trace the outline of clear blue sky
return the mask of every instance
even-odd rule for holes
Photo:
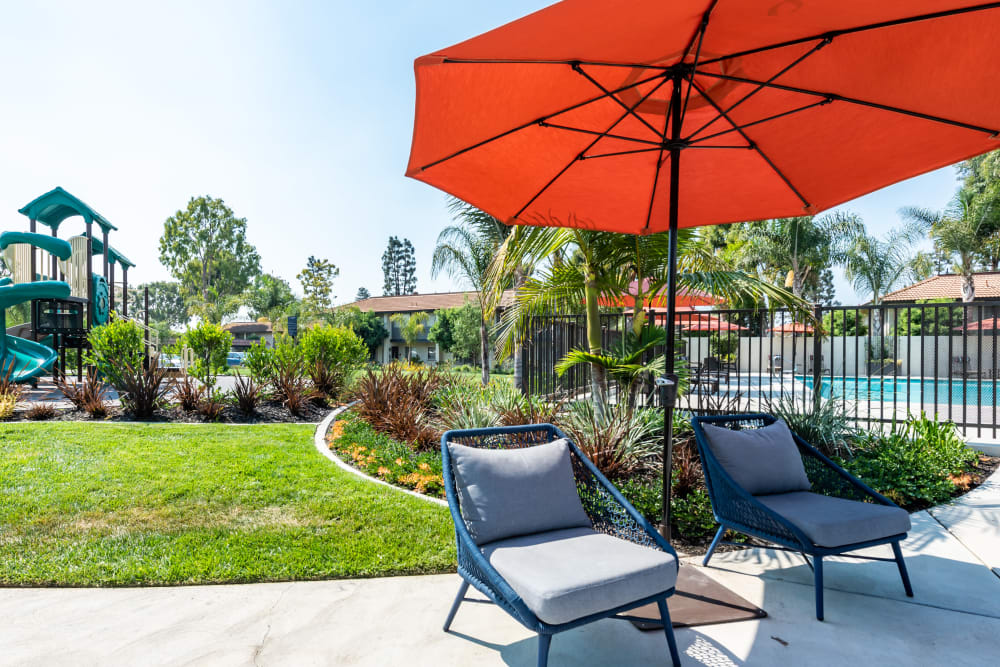
[[[111,242],[139,265],[129,279],[143,281],[168,278],[156,257],[163,220],[197,194],[218,196],[248,221],[248,237],[259,249],[265,271],[279,274],[301,289],[294,277],[311,254],[331,259],[342,271],[334,290],[338,302],[350,301],[361,285],[380,295],[382,283],[380,259],[389,235],[411,238],[417,252],[419,292],[455,289],[447,277],[430,280],[430,258],[437,233],[448,221],[445,194],[403,176],[410,143],[414,89],[412,63],[415,57],[484,31],[543,6],[545,1],[510,0],[504,3],[467,0],[352,2],[201,2],[99,2],[8,3],[0,26],[0,120],[0,230],[24,229],[27,221],[15,211],[35,196],[59,184],[88,202],[120,228]],[[942,208],[956,188],[950,167],[881,191],[845,206],[863,217],[871,229],[879,232],[899,223],[896,210],[905,204]],[[838,276],[838,297],[852,303],[853,290]],[[67,233],[76,233],[83,223],[73,222]]]

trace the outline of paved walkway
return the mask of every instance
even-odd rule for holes
[[[449,635],[440,627],[459,582],[457,575],[248,585],[128,589],[0,589],[0,665],[295,665],[534,665],[535,637],[490,604],[464,604]],[[989,568],[1000,568],[1000,477],[998,473],[985,485],[951,504],[913,515],[914,528],[904,546],[916,597],[905,598],[894,563],[831,560],[826,568],[826,622],[815,622],[811,572],[800,558],[771,550],[753,549],[717,555],[707,573],[770,612],[764,620],[681,630],[677,633],[684,664],[723,667],[731,665],[994,665],[1000,652],[1000,577]],[[607,620],[557,636],[552,643],[551,666],[668,665],[665,642],[661,633],[642,633],[623,621]]]

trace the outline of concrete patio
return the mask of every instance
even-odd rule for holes
[[[0,589],[0,665],[533,665],[536,647],[534,636],[490,604],[464,604],[449,635],[440,627],[459,582],[455,575],[382,579],[137,589]],[[717,555],[705,572],[769,612],[764,620],[678,630],[677,636],[684,664],[720,667],[731,665],[983,665],[995,661],[1000,647],[1000,578],[990,568],[1000,568],[1000,473],[985,485],[951,504],[913,515],[913,530],[904,546],[916,597],[905,598],[894,564],[831,559],[826,571],[826,622],[814,620],[812,574],[799,556],[757,548]],[[660,632],[642,633],[624,621],[606,620],[554,638],[550,665],[668,665],[665,640]]]

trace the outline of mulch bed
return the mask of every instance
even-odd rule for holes
[[[279,423],[315,423],[321,421],[328,413],[331,407],[325,404],[308,403],[300,415],[294,415],[278,401],[262,401],[253,415],[249,417],[233,406],[224,406],[217,420],[209,420],[197,412],[188,412],[175,405],[166,410],[157,410],[151,420],[137,420],[129,413],[116,406],[109,407],[106,417],[91,417],[87,412],[68,409],[57,409],[54,417],[45,421],[62,421],[75,422],[98,421],[144,421],[156,423],[221,423],[244,424]],[[25,410],[17,410],[8,422],[42,421],[27,419]]]

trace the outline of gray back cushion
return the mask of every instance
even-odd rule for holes
[[[550,443],[526,448],[501,450],[470,447],[456,444],[448,444],[463,518],[475,542],[480,545],[509,537],[575,527],[588,527],[592,525],[582,506],[576,487],[568,445],[564,438]]]
[[[752,495],[773,494],[809,490],[811,485],[805,471],[801,456],[786,422],[780,421],[762,428],[737,431],[708,424],[702,424],[710,449],[723,467],[736,483]]]

